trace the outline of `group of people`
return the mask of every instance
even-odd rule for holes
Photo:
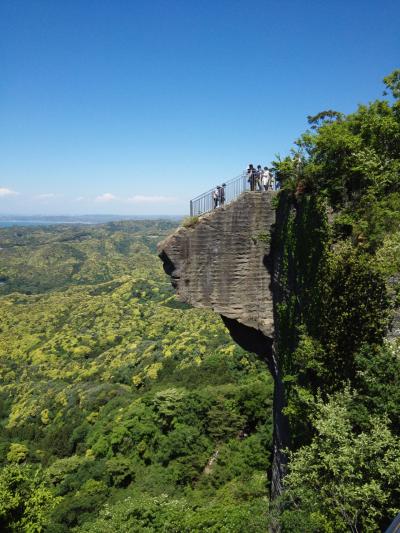
[[[249,164],[246,173],[247,177],[247,181],[249,182],[251,191],[261,191],[276,190],[276,182],[275,178],[270,169],[266,166],[262,169],[261,165],[258,165],[256,169],[253,164]]]
[[[260,164],[256,168],[250,163],[246,171],[247,181],[249,182],[251,191],[262,191],[275,190],[278,188],[278,184],[272,171],[266,166],[263,169]],[[222,185],[218,185],[212,192],[213,205],[214,209],[223,206],[225,203],[225,189],[226,185],[224,182]]]

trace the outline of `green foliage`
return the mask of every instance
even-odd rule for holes
[[[265,364],[233,344],[220,318],[212,313],[178,304],[155,252],[154,243],[161,239],[170,226],[160,222],[137,222],[78,228],[58,227],[29,230],[1,230],[2,268],[8,280],[0,298],[0,444],[3,460],[0,474],[9,477],[11,468],[30,473],[43,466],[33,486],[25,475],[20,483],[28,508],[24,511],[19,484],[8,482],[5,489],[16,506],[4,511],[3,529],[24,531],[21,520],[29,516],[31,531],[45,530],[52,532],[118,530],[165,529],[167,523],[178,530],[241,531],[247,522],[254,523],[255,530],[263,531],[266,523],[269,457],[272,435],[272,382]],[[43,515],[29,495],[36,488],[43,504]],[[47,245],[55,250],[48,263],[44,259]],[[206,467],[216,452],[218,456],[210,469]],[[68,265],[78,265],[73,274]],[[22,269],[22,256],[28,268]]]
[[[63,226],[65,225],[33,228],[28,231],[11,228],[0,230],[1,253],[0,258],[0,279],[5,281],[0,287],[0,294],[9,294],[15,291],[30,294],[34,294],[68,287],[72,285],[95,284],[108,281],[140,270],[148,272],[154,269],[158,271],[153,255],[156,250],[156,245],[174,226],[173,222],[161,221],[137,221],[117,222],[90,227],[85,225]]]
[[[386,86],[391,92],[394,98],[396,99],[400,99],[400,69],[396,69],[389,75],[384,78],[384,82]]]
[[[0,529],[5,532],[17,532],[38,533],[45,530],[45,527],[49,522],[51,512],[60,501],[60,497],[55,497],[44,482],[41,470],[33,468],[32,466],[11,464],[6,466],[0,470]]]
[[[263,498],[251,503],[246,502],[240,503],[213,501],[206,505],[195,506],[186,499],[182,498],[171,497],[166,494],[151,498],[134,494],[115,504],[105,506],[96,520],[76,530],[80,533],[105,533],[111,530],[117,533],[123,533],[127,531],[164,531],[179,533],[183,531],[197,532],[224,533],[238,532],[246,530],[253,531],[265,531],[267,527],[267,501]]]
[[[25,445],[18,443],[11,443],[10,446],[9,450],[7,454],[7,460],[12,463],[20,463],[24,461],[27,457],[28,453],[28,449]]]
[[[320,124],[325,124],[329,123],[330,124],[337,120],[337,121],[341,121],[345,118],[343,114],[332,110],[327,110],[320,112],[314,116],[308,116],[307,118],[308,122],[311,126],[312,129],[316,129],[322,125]]]
[[[369,203],[391,193],[399,192],[400,160],[400,121],[399,104],[396,100],[392,105],[386,100],[378,100],[367,105],[361,105],[356,112],[346,116],[332,111],[326,111],[309,118],[314,132],[307,132],[296,142],[298,153],[302,155],[302,163],[299,167],[296,157],[277,158],[274,165],[284,187],[289,191],[299,193],[313,191],[328,198],[334,209],[345,209],[352,217],[356,221],[361,213],[367,214],[368,210],[365,199],[369,198]],[[385,83],[395,99],[399,98],[399,71],[395,71],[385,78]]]
[[[353,380],[355,371],[354,356],[363,344],[381,344],[388,326],[389,318],[389,304],[383,279],[374,269],[368,259],[355,253],[352,249],[346,246],[341,249],[337,249],[330,259],[329,270],[329,276],[324,287],[324,300],[318,325],[319,329],[318,337],[325,349],[327,356],[326,363],[331,375],[330,381],[333,386],[348,379]]]
[[[285,411],[291,431],[289,473],[286,479],[287,493],[275,519],[285,531],[380,531],[386,527],[400,508],[400,496],[398,485],[400,448],[399,396],[400,356],[398,344],[384,340],[392,317],[400,303],[400,242],[399,238],[400,210],[400,151],[399,72],[395,72],[384,80],[395,101],[376,101],[347,116],[328,110],[308,119],[313,127],[296,142],[297,148],[290,157],[278,158],[274,165],[284,188],[278,195],[277,220],[272,243],[279,258],[275,281],[275,316],[278,356],[286,391]]]
[[[330,233],[326,215],[326,206],[324,200],[314,196],[305,196],[293,205],[291,196],[284,192],[280,197],[277,213],[277,222],[273,238],[273,245],[280,256],[280,263],[278,272],[276,294],[277,305],[276,309],[278,329],[277,336],[280,364],[285,374],[293,374],[293,360],[292,353],[296,348],[299,338],[299,327],[302,321],[306,321],[309,328],[315,329],[319,323],[322,304],[323,293],[320,289],[323,284],[330,285],[326,280],[328,268],[328,256]]]
[[[262,232],[257,235],[258,236],[253,236],[252,239],[255,244],[258,242],[262,243],[267,246],[268,245],[270,244],[271,239],[271,235],[267,233],[263,232]]]
[[[382,346],[372,346],[364,345],[356,357],[356,365],[357,369],[355,381],[357,396],[354,403],[355,421],[359,426],[364,427],[365,421],[371,413],[380,416],[386,416],[394,433],[400,436],[400,345],[387,342]]]
[[[341,531],[380,531],[387,523],[387,513],[393,516],[400,511],[400,492],[398,482],[400,474],[400,444],[398,438],[389,429],[385,418],[369,417],[366,431],[357,433],[352,426],[350,412],[352,401],[350,393],[346,391],[329,399],[328,403],[318,402],[313,423],[316,434],[311,444],[304,446],[290,456],[289,471],[285,479],[286,491],[282,519],[283,531],[303,531],[307,530],[332,532]],[[299,508],[302,518],[300,524],[295,526]]]

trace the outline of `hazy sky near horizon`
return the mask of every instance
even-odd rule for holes
[[[396,0],[310,0],[303,2],[292,0],[67,0],[1,0],[0,11],[0,214],[70,214],[93,213],[139,214],[184,214],[192,197],[241,172],[249,162],[268,164],[276,153],[286,154],[295,138],[307,127],[306,116],[328,108],[346,112],[382,95],[382,78],[400,65],[400,2]]]

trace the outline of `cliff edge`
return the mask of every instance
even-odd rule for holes
[[[176,232],[160,243],[158,249],[160,257],[163,261],[166,273],[172,277],[172,282],[180,299],[195,307],[207,307],[227,318],[260,332],[267,337],[273,337],[273,304],[271,287],[270,258],[270,233],[275,220],[275,212],[271,202],[276,193],[270,192],[245,192],[235,201],[200,217],[193,227],[187,228],[181,227]]]

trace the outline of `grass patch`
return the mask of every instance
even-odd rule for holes
[[[189,216],[184,219],[182,223],[182,226],[186,228],[190,228],[194,227],[197,223],[199,219],[199,217],[197,216]]]

